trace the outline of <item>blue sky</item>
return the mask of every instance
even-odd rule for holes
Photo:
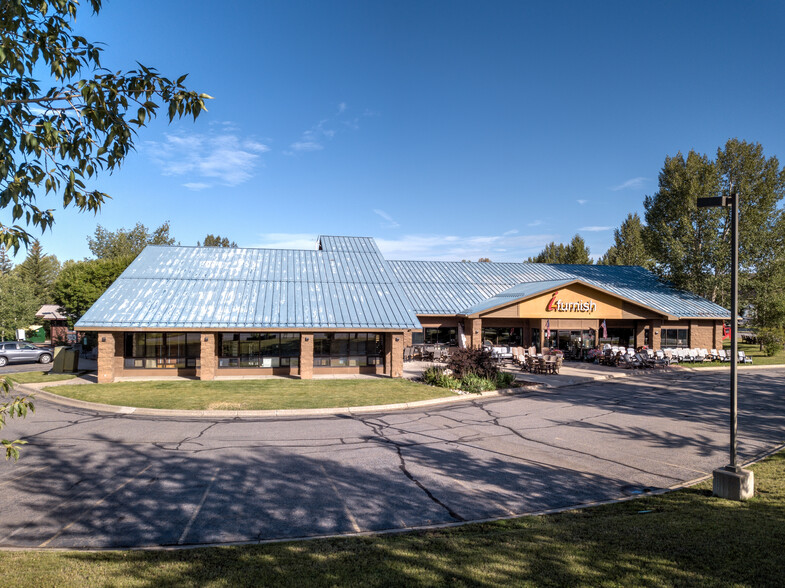
[[[613,231],[629,212],[643,211],[643,197],[657,190],[657,176],[666,156],[694,149],[711,155],[731,137],[762,143],[766,154],[785,159],[785,35],[785,4],[774,2],[629,2],[297,1],[262,1],[109,0],[96,18],[83,8],[75,28],[90,39],[107,43],[102,62],[111,69],[131,69],[137,60],[173,78],[187,72],[191,88],[215,96],[198,121],[156,121],[138,135],[137,150],[116,174],[102,176],[96,185],[113,196],[98,216],[59,211],[54,228],[40,238],[45,250],[62,260],[88,258],[87,238],[98,223],[111,230],[141,222],[152,229],[169,219],[173,236],[185,245],[194,245],[208,233],[219,233],[246,247],[313,247],[317,234],[374,236],[388,258],[517,261],[539,252],[548,241],[566,242],[580,232],[596,258],[612,243]]]

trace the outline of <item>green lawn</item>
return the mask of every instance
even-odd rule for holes
[[[34,372],[23,372],[11,374],[8,376],[15,382],[23,384],[34,383],[52,382],[57,381],[69,380],[75,378],[76,374],[54,374],[47,372],[36,371]]]
[[[781,365],[785,364],[785,350],[781,351],[775,355],[770,357],[766,356],[764,351],[760,351],[760,346],[756,344],[748,344],[739,342],[738,347],[739,351],[744,351],[747,356],[753,359],[753,365]],[[687,363],[683,365],[691,367],[730,366],[730,362],[708,362],[700,364],[699,363],[693,364]],[[728,353],[730,349],[730,342],[726,342],[724,348]],[[746,364],[737,364],[741,366]]]
[[[754,466],[757,497],[742,504],[711,497],[710,481],[689,489],[618,504],[555,515],[522,518],[498,523],[469,525],[447,530],[358,538],[174,551],[103,552],[0,552],[0,577],[6,587],[113,586],[294,586],[560,586],[783,586],[785,571],[785,452]]]
[[[450,391],[402,379],[381,378],[375,379],[325,380],[274,379],[256,380],[208,381],[142,381],[84,385],[50,387],[45,390],[70,398],[106,404],[153,408],[199,410],[255,410],[342,407],[399,403],[442,397],[451,395]]]

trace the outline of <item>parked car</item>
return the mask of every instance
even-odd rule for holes
[[[13,342],[0,342],[0,368],[9,363],[40,362],[38,363],[47,364],[51,362],[53,357],[53,353],[52,349],[44,347],[38,347],[30,343],[23,341],[17,341]]]

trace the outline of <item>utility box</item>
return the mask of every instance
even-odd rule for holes
[[[53,366],[50,373],[74,373],[78,371],[79,357],[79,351],[66,346],[59,346],[55,348]]]

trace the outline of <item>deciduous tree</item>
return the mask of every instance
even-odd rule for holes
[[[645,200],[647,226],[644,232],[645,242],[655,262],[654,270],[679,287],[687,289],[727,307],[730,299],[730,208],[697,208],[697,198],[727,195],[735,188],[739,197],[739,218],[740,307],[752,306],[763,326],[778,326],[785,318],[785,278],[781,270],[785,257],[785,219],[781,205],[785,190],[785,170],[781,169],[776,157],[765,158],[761,144],[731,139],[718,151],[715,160],[692,151],[685,157],[680,153],[673,157],[667,157],[659,178],[659,191]]]
[[[87,260],[79,262],[68,261],[64,265],[54,285],[54,299],[68,317],[71,325],[80,318],[117,278],[133,260],[135,256],[127,256],[105,259]]]
[[[139,222],[131,229],[121,228],[115,231],[109,231],[99,224],[96,228],[93,237],[88,239],[88,245],[91,252],[99,259],[110,259],[130,257],[134,258],[148,245],[171,245],[175,243],[175,239],[169,236],[170,226],[167,220],[151,233],[145,225]]]
[[[109,196],[86,185],[99,172],[117,170],[134,147],[135,133],[164,106],[171,122],[175,117],[190,116],[197,117],[210,97],[187,89],[184,75],[174,80],[161,76],[156,69],[139,64],[137,69],[128,71],[108,70],[101,65],[101,46],[73,33],[72,26],[80,6],[77,0],[15,0],[3,2],[0,12],[0,208],[10,207],[11,225],[0,224],[0,242],[15,249],[31,241],[30,226],[45,230],[53,225],[54,213],[50,206],[40,207],[36,199],[51,193],[61,198],[63,207],[72,205],[81,211],[97,211]],[[89,0],[89,5],[96,14],[101,10],[103,0]],[[45,70],[48,79],[37,80]]]
[[[36,321],[35,315],[40,307],[40,301],[35,295],[32,285],[28,283],[15,271],[0,276],[0,332],[4,338],[15,339],[15,329],[26,329]]]

